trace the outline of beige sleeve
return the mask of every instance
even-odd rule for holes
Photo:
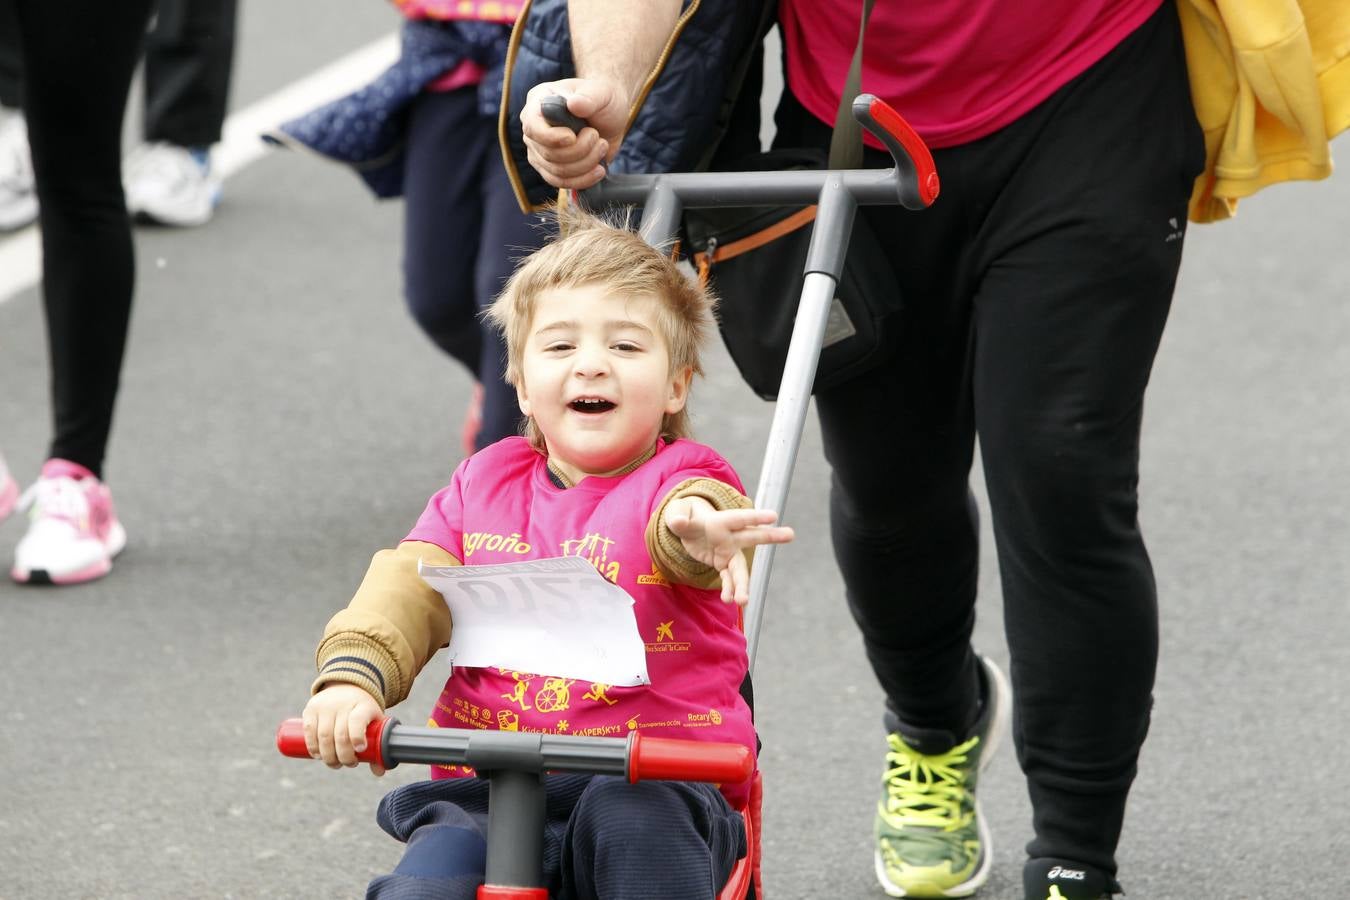
[[[330,619],[316,652],[317,677],[312,686],[313,693],[330,683],[342,682],[357,685],[372,694],[385,709],[405,699],[417,674],[436,651],[448,643],[451,630],[450,612],[442,596],[417,574],[419,559],[430,565],[461,565],[461,561],[436,544],[406,540],[395,549],[376,552],[361,585],[348,606]]]
[[[708,478],[691,478],[679,484],[664,497],[649,520],[645,534],[647,548],[653,562],[661,573],[669,580],[702,588],[715,588],[721,585],[720,573],[715,569],[692,558],[685,549],[682,541],[664,525],[664,513],[669,503],[678,498],[698,495],[719,510],[752,508],[753,504],[750,499],[726,483]],[[746,549],[747,565],[753,553]]]

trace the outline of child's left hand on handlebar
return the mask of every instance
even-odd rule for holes
[[[701,497],[682,497],[671,502],[665,512],[665,525],[681,542],[692,558],[719,571],[722,581],[721,600],[742,605],[748,603],[749,569],[743,550],[758,545],[790,542],[794,536],[793,529],[785,526],[771,527],[777,520],[777,514],[771,510],[749,509],[719,510]]]
[[[369,724],[384,715],[378,702],[362,688],[350,684],[334,683],[326,686],[311,697],[303,712],[304,730],[307,748],[311,756],[321,760],[331,768],[352,767],[358,764],[357,754],[366,750],[366,734]],[[384,768],[372,762],[370,769],[375,776],[384,774]]]

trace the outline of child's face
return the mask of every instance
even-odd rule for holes
[[[655,444],[665,414],[677,412],[685,406],[691,371],[672,373],[667,342],[658,327],[656,298],[618,295],[601,286],[550,289],[539,296],[523,350],[521,383],[517,390],[521,412],[533,418],[544,437],[550,457],[574,482],[587,475],[610,475],[621,469]]]

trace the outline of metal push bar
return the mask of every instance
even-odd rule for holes
[[[928,147],[898,113],[874,95],[861,94],[851,104],[853,116],[888,149],[896,165],[888,169],[678,173],[651,175],[611,175],[595,186],[574,195],[590,210],[615,205],[642,206],[640,233],[653,246],[665,246],[675,237],[683,209],[770,206],[818,206],[805,268],[805,278],[754,501],[757,508],[774,510],[782,520],[830,309],[843,266],[856,208],[861,205],[900,205],[912,210],[924,209],[936,199],[941,185]],[[775,544],[756,547],[744,627],[751,670],[756,659]],[[542,113],[549,122],[579,130],[587,123],[568,112],[563,96],[543,97]]]
[[[674,237],[684,208],[817,205],[817,212],[806,264],[804,282],[754,504],[783,514],[831,303],[842,269],[857,206],[899,204],[910,209],[923,209],[935,200],[940,186],[929,150],[902,118],[883,102],[864,93],[851,104],[854,117],[889,149],[896,166],[885,170],[830,170],[738,173],[682,173],[642,176],[616,175],[577,196],[585,206],[633,205],[643,207],[640,232],[651,245],[664,246]],[[385,717],[370,724],[359,760],[391,768],[404,762],[470,766],[489,780],[489,816],[485,883],[478,889],[479,900],[546,900],[542,871],[545,798],[542,776],[551,770],[623,775],[630,780],[671,780],[737,783],[749,779],[755,764],[750,750],[742,745],[643,737],[634,729],[626,739],[548,734],[409,727]],[[748,657],[754,666],[775,545],[757,547],[745,623]],[[276,735],[277,748],[286,756],[309,758],[301,719],[283,721]],[[549,121],[579,130],[586,124],[567,112],[563,97],[544,98],[543,113]]]

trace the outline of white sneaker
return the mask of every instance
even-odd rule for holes
[[[202,225],[210,220],[221,196],[221,182],[210,175],[209,157],[206,153],[159,141],[139,148],[127,158],[124,179],[128,210],[134,217],[163,225],[185,227]]]
[[[22,111],[0,107],[0,232],[15,230],[31,224],[38,217],[38,204],[25,120]]]
[[[19,490],[17,484],[12,477],[2,456],[0,456],[0,521],[4,520],[13,510],[19,497]]]
[[[126,533],[116,516],[109,489],[86,468],[70,461],[53,458],[44,464],[40,477],[20,498],[19,507],[30,509],[30,527],[17,546],[11,576],[20,583],[72,584],[97,579],[110,572],[112,559],[126,546]]]

